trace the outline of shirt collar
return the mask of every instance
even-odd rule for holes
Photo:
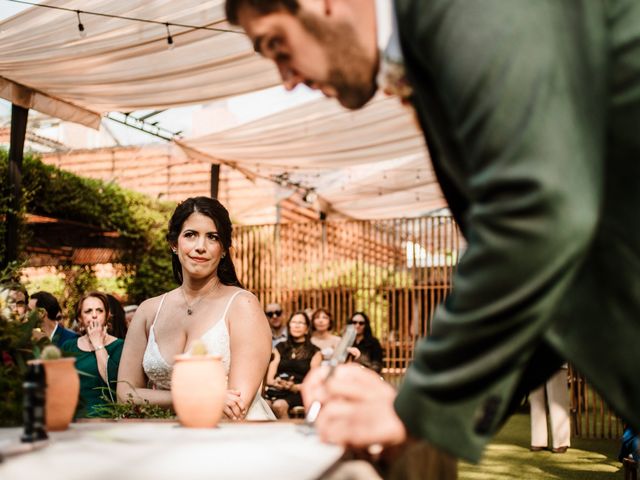
[[[393,0],[375,0],[376,21],[377,43],[380,54],[380,62],[387,61],[391,61],[397,63],[403,63],[403,59],[400,44],[394,5]]]
[[[50,336],[50,340],[52,340],[59,326],[59,324],[60,323],[56,322],[55,326]]]
[[[412,89],[406,77],[403,57],[401,49],[393,0],[375,0],[377,35],[379,51],[379,65],[376,83],[386,94],[398,96],[406,104],[412,93]]]
[[[393,28],[392,23],[392,9],[391,0],[375,0],[376,23],[377,41],[378,48],[381,53],[384,52],[389,42]]]

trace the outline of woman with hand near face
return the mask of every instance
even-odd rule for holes
[[[175,355],[189,353],[195,342],[200,341],[206,346],[209,354],[221,356],[228,380],[224,413],[227,418],[234,419],[266,420],[275,418],[268,406],[258,393],[269,362],[271,347],[271,331],[260,304],[255,296],[243,289],[237,277],[230,253],[232,226],[227,210],[216,200],[206,197],[194,197],[186,200],[177,207],[169,222],[167,238],[172,254],[173,273],[179,287],[155,298],[148,299],[139,306],[128,329],[118,384],[118,396],[121,401],[148,402],[166,407],[171,407],[171,376]]]
[[[76,356],[76,370],[88,375],[80,375],[80,402],[76,413],[77,417],[87,417],[98,416],[95,408],[105,403],[103,396],[115,401],[116,397],[115,393],[119,365],[124,341],[107,333],[107,320],[109,316],[109,304],[105,294],[98,292],[91,292],[83,296],[78,303],[76,314],[81,336],[63,343],[61,349]]]

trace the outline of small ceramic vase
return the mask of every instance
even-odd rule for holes
[[[211,428],[217,425],[222,415],[226,393],[226,379],[221,357],[209,355],[176,355],[172,374],[171,387],[173,406],[181,424],[185,427],[196,428]]]
[[[46,426],[48,431],[62,431],[67,429],[74,416],[79,398],[80,383],[78,374],[75,368],[75,358],[61,358],[53,360],[32,360],[28,363],[33,363],[37,362],[44,365],[46,380],[46,399],[45,414]]]

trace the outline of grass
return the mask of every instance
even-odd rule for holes
[[[572,447],[564,454],[554,454],[548,451],[538,452],[530,452],[530,431],[529,414],[517,413],[509,420],[487,448],[480,464],[476,465],[463,462],[459,462],[459,480],[515,479],[528,480],[590,480],[623,479],[625,475],[617,458],[620,443],[616,440],[585,439],[571,438]]]

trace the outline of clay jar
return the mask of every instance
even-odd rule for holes
[[[183,355],[176,355],[172,373],[171,388],[173,406],[181,424],[185,427],[196,428],[211,428],[217,425],[222,415],[226,393],[226,379],[221,357],[209,355]]]
[[[46,426],[48,431],[62,431],[67,429],[73,418],[77,405],[79,397],[80,382],[78,374],[75,368],[75,358],[62,358],[51,360],[32,360],[28,363],[39,363],[43,364],[45,370],[46,384],[46,399],[45,412]]]

